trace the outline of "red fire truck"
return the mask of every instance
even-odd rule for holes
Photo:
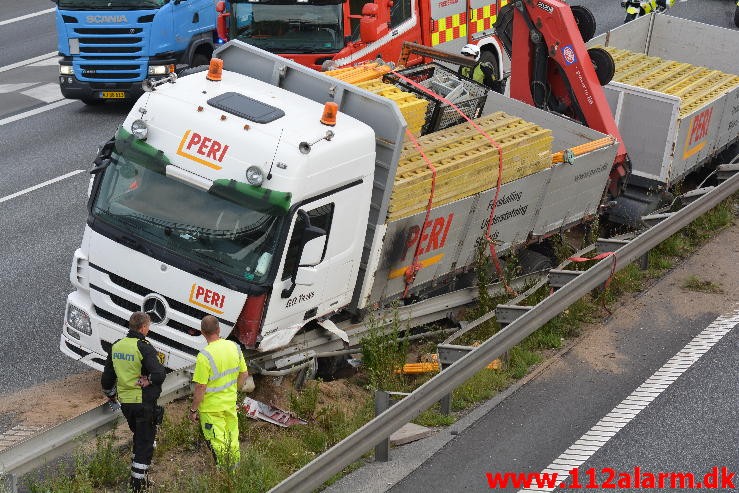
[[[502,47],[492,36],[498,10],[507,4],[508,0],[375,0],[367,2],[357,0],[231,0],[226,8],[226,2],[218,2],[217,9],[220,13],[217,24],[219,36],[225,40],[236,39],[280,55],[317,70],[340,67],[381,57],[387,61],[396,61],[401,53],[403,42],[408,41],[440,49],[452,53],[459,53],[464,44],[473,43],[481,47],[481,60],[492,62],[501,74]]]

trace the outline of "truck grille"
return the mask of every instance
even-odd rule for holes
[[[79,40],[79,57],[81,61],[77,68],[77,76],[80,80],[93,82],[103,80],[112,82],[138,80],[143,80],[147,74],[146,48],[148,41],[148,32],[142,27],[74,27],[73,32],[75,37]]]
[[[143,28],[76,28],[75,32],[80,35],[124,35],[139,34],[143,32]]]
[[[180,343],[150,329],[147,337],[162,344],[190,355],[196,356],[200,352],[196,349]],[[128,327],[128,321],[125,319],[107,311],[97,306],[93,306],[97,315],[104,319],[126,328]]]
[[[115,284],[123,288],[133,292],[141,296],[145,296],[151,293],[151,290],[143,286],[141,286],[113,273],[108,273],[111,281]],[[210,314],[186,304],[170,298],[169,297],[165,297],[169,306],[173,309],[190,316],[200,321],[205,316]],[[230,326],[234,323],[218,318],[221,322]]]

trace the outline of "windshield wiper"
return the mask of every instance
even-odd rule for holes
[[[132,236],[124,234],[119,234],[117,240],[118,242],[127,247],[140,252],[148,256],[151,256],[150,251],[144,244]]]

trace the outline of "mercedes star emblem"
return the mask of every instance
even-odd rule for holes
[[[166,299],[159,295],[155,294],[150,294],[145,297],[142,303],[142,311],[148,314],[153,324],[164,324],[167,320],[168,305]]]

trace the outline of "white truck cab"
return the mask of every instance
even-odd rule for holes
[[[70,279],[76,290],[69,295],[60,347],[64,353],[100,370],[112,343],[126,335],[129,315],[138,309],[149,313],[154,323],[148,336],[166,366],[176,369],[191,365],[206,340],[200,336],[200,320],[207,314],[219,317],[223,337],[231,335],[247,347],[269,350],[286,344],[309,321],[346,305],[352,298],[366,231],[375,162],[375,133],[368,125],[312,100],[255,79],[219,68],[186,76],[142,96],[96,162],[89,204],[89,215],[81,247],[75,253]]]

